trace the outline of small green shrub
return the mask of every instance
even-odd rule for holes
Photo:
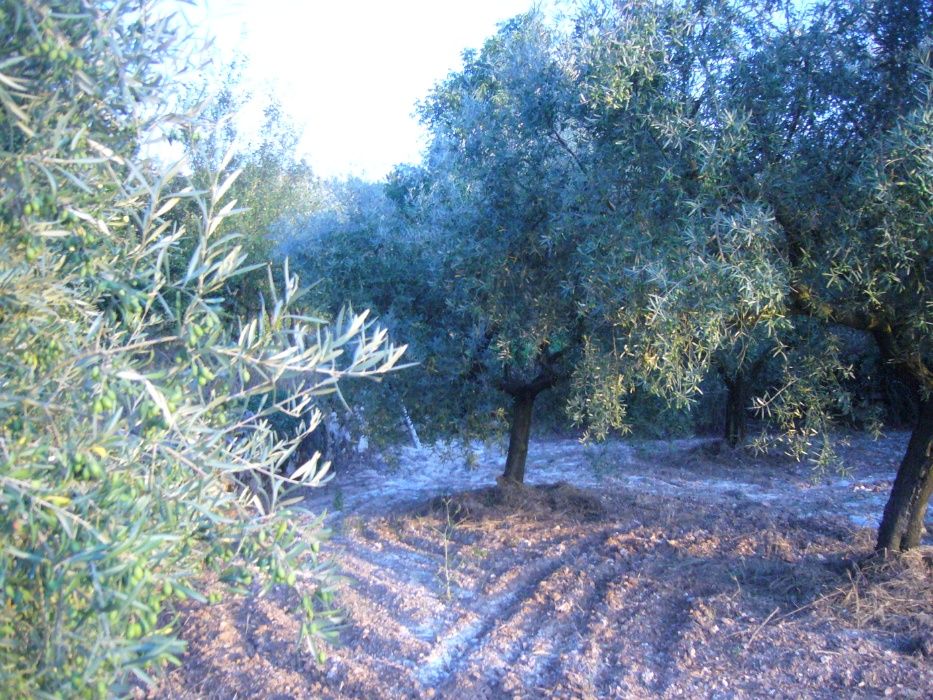
[[[304,434],[282,442],[269,427],[269,419],[279,413],[310,416],[304,432],[315,426],[314,397],[332,390],[340,378],[378,375],[391,369],[401,355],[360,316],[342,316],[329,328],[296,314],[297,280],[285,270],[283,290],[271,292],[259,317],[233,322],[222,311],[224,285],[247,269],[236,238],[217,233],[236,205],[224,198],[237,174],[215,177],[203,192],[180,186],[178,172],[163,173],[138,155],[141,138],[175,126],[184,116],[162,114],[173,79],[167,68],[180,62],[172,20],[146,0],[102,4],[16,0],[0,4],[0,199],[0,687],[5,697],[101,697],[127,693],[134,676],[141,679],[183,651],[171,614],[173,600],[204,597],[198,588],[212,571],[234,592],[250,586],[295,585],[302,570],[303,645],[314,655],[333,618],[328,570],[316,560],[322,535],[319,522],[299,517],[297,488],[315,483],[326,471],[312,459],[287,478],[279,472]],[[196,227],[197,246],[181,267],[173,262],[184,234],[169,218],[174,207],[192,202],[202,211]]]

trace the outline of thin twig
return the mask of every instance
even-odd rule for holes
[[[813,606],[818,604],[823,601],[837,596],[845,591],[839,589],[818,598],[806,604],[773,619],[772,618],[779,609],[777,608],[757,627],[746,646],[750,643],[760,631],[768,622],[772,622],[776,626],[780,624],[788,618]],[[727,638],[735,637],[744,634],[745,630],[740,630],[727,635]]]
[[[844,592],[840,589],[824,595],[779,617],[774,621],[776,625],[788,618],[825,600],[827,600],[837,596]]]
[[[745,649],[747,650],[761,631],[780,609],[780,607],[776,607],[755,630],[745,645]]]

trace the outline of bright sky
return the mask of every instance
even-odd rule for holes
[[[425,134],[413,114],[416,102],[425,97],[433,84],[461,66],[461,51],[466,48],[479,48],[484,39],[495,32],[498,23],[530,8],[533,0],[199,0],[199,8],[186,12],[193,22],[214,36],[216,47],[225,62],[239,52],[249,59],[244,82],[253,94],[272,93],[303,134],[299,149],[317,174],[324,177],[354,175],[379,180],[397,163],[419,161]],[[248,110],[244,117],[247,130],[258,123],[257,110]]]

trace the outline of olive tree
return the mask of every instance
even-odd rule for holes
[[[389,371],[401,353],[360,317],[347,318],[339,327],[324,327],[297,313],[298,280],[286,270],[261,315],[232,324],[221,322],[224,289],[247,267],[236,237],[218,233],[237,205],[228,198],[236,173],[216,174],[198,190],[139,156],[141,137],[182,118],[158,109],[174,80],[167,67],[178,64],[177,37],[165,10],[147,1],[98,4],[25,0],[0,5],[0,150],[0,604],[0,685],[9,697],[105,697],[127,693],[133,676],[142,679],[183,652],[171,601],[191,597],[201,600],[212,576],[239,592],[254,583],[264,591],[274,584],[299,587],[303,642],[312,653],[335,620],[330,607],[332,576],[316,557],[324,533],[319,521],[301,515],[299,488],[321,482],[327,469],[314,458],[285,477],[280,473],[300,440],[278,441],[267,422],[277,413],[301,414],[342,377],[373,376]],[[173,209],[193,201],[201,216],[188,221],[197,243],[189,252],[179,245],[186,234],[170,217]]]
[[[831,424],[833,415],[849,409],[844,383],[852,373],[835,330],[840,325],[872,334],[885,361],[919,391],[919,420],[901,466],[879,532],[879,549],[905,549],[918,544],[931,487],[929,396],[930,392],[929,79],[930,7],[920,2],[822,2],[800,9],[791,4],[731,2],[610,4],[582,13],[578,33],[587,58],[581,73],[590,89],[585,103],[594,140],[602,145],[606,173],[614,173],[632,221],[655,231],[666,225],[681,256],[666,255],[667,265],[650,279],[657,301],[650,313],[623,313],[616,325],[640,361],[666,370],[654,375],[660,383],[693,382],[709,354],[756,335],[777,338],[790,331],[812,339],[792,350],[778,340],[775,353],[782,361],[783,386],[756,399],[759,409],[775,418],[795,455],[807,454]],[[646,341],[638,339],[644,327],[651,331]],[[605,250],[615,249],[610,235]]]
[[[724,100],[747,117],[749,168],[723,179],[737,196],[762,202],[771,209],[779,234],[788,283],[787,314],[807,316],[829,327],[842,326],[865,332],[874,339],[883,359],[917,393],[918,421],[902,461],[879,530],[877,548],[896,550],[918,546],[933,482],[933,415],[930,411],[931,376],[931,321],[930,190],[930,37],[933,32],[933,11],[927,3],[890,1],[842,2],[837,0],[816,4],[804,11],[787,10],[785,19],[762,23],[754,54],[735,68],[724,87]]]
[[[782,279],[766,268],[750,279],[747,263],[765,258],[773,251],[773,239],[755,235],[770,224],[762,206],[705,206],[706,182],[685,184],[707,145],[717,138],[715,106],[707,106],[700,118],[692,97],[698,90],[689,62],[717,63],[741,46],[742,37],[726,17],[713,24],[711,44],[689,14],[677,7],[646,4],[584,11],[570,35],[559,33],[534,13],[514,19],[432,93],[421,111],[434,136],[427,166],[433,177],[432,224],[443,231],[450,306],[469,330],[467,378],[480,378],[512,398],[511,435],[504,479],[522,482],[534,401],[541,392],[563,382],[569,416],[598,438],[626,426],[625,401],[633,391],[647,391],[684,406],[698,391],[713,354],[753,314],[763,315],[782,298]],[[719,141],[737,141],[734,124]]]
[[[839,271],[859,293],[862,310],[872,310],[865,320],[846,325],[870,330],[884,359],[906,386],[915,388],[918,404],[917,422],[902,461],[879,530],[878,549],[908,549],[919,545],[924,525],[924,518],[933,489],[933,336],[930,329],[933,324],[933,142],[933,82],[927,74],[925,101],[903,120],[883,140],[870,164],[865,209],[862,213],[860,230],[869,230],[870,236],[860,239],[863,254],[857,258],[859,265],[846,260]],[[828,313],[829,321],[847,321],[845,305],[815,306],[809,299],[805,306],[806,312]],[[869,280],[863,280],[866,269],[871,273]]]
[[[463,69],[439,84],[420,108],[432,139],[426,163],[431,180],[429,225],[438,231],[437,245],[443,252],[443,276],[450,315],[457,319],[462,369],[458,381],[499,390],[511,400],[509,448],[503,478],[511,482],[523,482],[534,404],[538,395],[568,377],[568,356],[578,350],[582,337],[572,263],[575,234],[563,219],[581,175],[571,143],[574,129],[566,108],[570,75],[558,51],[557,35],[538,14],[532,13],[512,19],[476,53],[465,53]]]

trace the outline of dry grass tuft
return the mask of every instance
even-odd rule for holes
[[[451,498],[451,505],[455,506],[458,520],[470,519],[476,521],[507,518],[514,513],[520,515],[523,520],[534,521],[556,517],[574,521],[591,521],[605,517],[605,507],[599,498],[586,490],[575,487],[563,482],[546,485],[523,485],[507,484],[461,493]],[[445,498],[432,499],[428,508],[430,512],[442,511],[445,507]]]
[[[860,629],[873,629],[894,634],[904,640],[904,652],[933,657],[933,547],[924,547],[904,553],[870,557],[849,571],[849,582],[838,589],[830,612]]]

